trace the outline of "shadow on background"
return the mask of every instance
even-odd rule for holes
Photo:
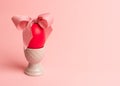
[[[14,73],[17,72],[22,72],[23,73],[25,68],[27,65],[25,61],[24,56],[20,55],[22,56],[14,54],[13,56],[13,54],[9,52],[10,53],[3,53],[3,51],[0,55],[0,72],[8,73],[11,72],[9,73],[14,72]]]

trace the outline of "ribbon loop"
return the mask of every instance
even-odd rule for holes
[[[28,16],[22,16],[16,15],[18,16],[14,16],[13,15],[12,20],[15,25],[17,29],[23,29],[27,26],[28,22],[32,19]]]
[[[37,19],[38,23],[43,29],[46,28],[50,27],[53,22],[53,17],[49,14],[51,13],[45,13],[40,15],[39,15]]]

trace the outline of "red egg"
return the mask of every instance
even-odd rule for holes
[[[33,38],[32,36],[32,39],[31,39],[29,44],[28,47],[29,48],[35,49],[44,47],[45,41],[45,33],[43,29],[44,28],[42,28],[36,23],[34,23],[31,28]]]

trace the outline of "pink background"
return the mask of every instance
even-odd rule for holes
[[[120,28],[120,0],[2,0],[0,3],[0,32],[0,86],[120,86]],[[22,35],[21,32],[17,30],[11,20],[11,16],[19,14],[20,15],[28,15],[32,17],[36,17],[39,14],[47,11],[52,13],[54,17],[54,22],[53,26],[54,30],[51,35],[47,41],[46,46],[46,55],[42,62],[44,69],[44,75],[39,77],[32,77],[26,76],[23,72],[24,68],[27,66],[27,62],[24,56],[23,49]]]

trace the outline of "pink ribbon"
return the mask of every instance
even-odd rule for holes
[[[45,14],[40,14],[37,18],[33,19],[31,17],[27,16],[18,16],[20,15],[14,16],[13,15],[12,20],[16,27],[17,28],[23,30],[23,39],[25,46],[26,47],[27,47],[32,37],[32,35],[31,30],[30,30],[33,23],[37,23],[44,29],[45,33],[46,40],[50,34],[52,30],[51,24],[53,23],[53,17],[48,13],[43,13]]]

